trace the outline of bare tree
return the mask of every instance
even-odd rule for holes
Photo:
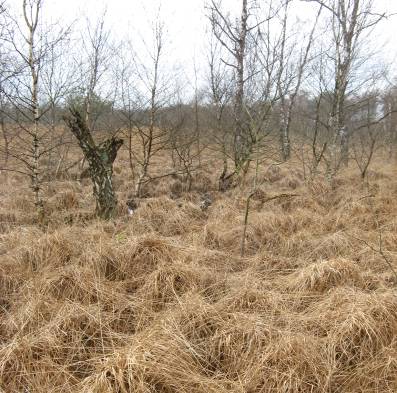
[[[194,117],[194,131],[198,157],[199,167],[201,167],[201,146],[202,142],[201,137],[200,111],[200,94],[198,84],[198,71],[196,61],[194,58],[194,97],[193,101]]]
[[[251,15],[251,8],[248,0],[241,0],[241,12],[236,22],[233,22],[231,17],[226,12],[221,9],[220,1],[212,0],[209,7],[210,13],[209,17],[213,33],[224,48],[228,56],[224,62],[234,69],[235,75],[234,106],[234,116],[235,120],[234,129],[234,159],[236,170],[239,171],[246,161],[248,141],[246,139],[246,128],[244,118],[244,105],[246,77],[247,43],[249,33],[258,27],[256,22],[254,26],[249,24],[249,19]],[[228,58],[232,59],[229,62]]]
[[[2,83],[2,93],[6,99],[8,107],[7,116],[14,121],[16,129],[13,133],[13,143],[7,147],[9,156],[13,158],[15,165],[8,162],[7,170],[21,173],[30,177],[30,186],[34,195],[34,203],[41,219],[44,215],[44,202],[42,196],[44,177],[42,162],[55,147],[54,137],[43,121],[44,116],[49,110],[48,98],[43,90],[43,73],[52,58],[55,49],[67,35],[70,29],[57,29],[53,26],[45,27],[42,21],[42,0],[22,0],[22,21],[9,15],[9,24],[7,28],[6,42],[13,55],[9,60],[11,64],[6,89]]]
[[[24,18],[28,31],[27,40],[29,53],[26,59],[30,70],[31,84],[31,90],[30,104],[33,117],[33,129],[29,131],[32,138],[32,163],[32,174],[31,178],[32,184],[32,189],[35,195],[35,204],[40,212],[44,209],[43,202],[39,193],[40,193],[41,186],[39,177],[40,175],[40,159],[39,130],[40,113],[38,91],[38,85],[40,68],[40,64],[37,63],[37,56],[35,52],[35,37],[39,20],[39,14],[41,6],[41,0],[37,0],[34,4],[30,3],[30,13],[28,10],[27,0],[24,0],[23,5]]]
[[[105,77],[106,72],[109,68],[109,63],[113,53],[110,44],[110,32],[106,29],[105,22],[106,12],[103,12],[94,25],[87,19],[85,31],[82,34],[83,52],[79,67],[83,73],[81,76],[81,82],[84,97],[83,102],[84,121],[90,130],[94,132],[95,126],[95,122],[99,114],[93,112],[93,108],[94,100],[100,96],[100,84]]]
[[[283,132],[289,134],[289,124],[295,99],[294,92],[295,82],[299,86],[295,89],[298,92],[304,66],[295,71],[293,65],[295,61],[297,44],[291,45],[287,39],[288,2],[284,4],[284,13],[280,15],[281,3],[270,2],[268,8],[263,7],[254,15],[257,21],[256,25],[261,27],[254,31],[250,32],[250,50],[247,55],[246,97],[244,103],[246,141],[245,174],[251,162],[261,162],[268,161],[272,162],[279,159],[279,152],[274,147],[275,129],[282,128],[285,116],[285,128]]]
[[[367,93],[364,97],[359,97],[359,105],[356,111],[353,125],[351,125],[352,131],[352,139],[351,144],[352,156],[360,172],[361,179],[365,180],[369,167],[372,162],[375,153],[382,148],[383,143],[387,142],[388,136],[385,132],[385,127],[394,113],[394,109],[389,107],[379,92],[375,90]]]
[[[99,92],[100,88],[100,82],[105,78],[106,72],[110,67],[109,62],[112,55],[109,32],[105,29],[105,12],[93,27],[89,22],[83,42],[85,60],[81,61],[82,68],[88,74],[82,76],[82,80],[84,96],[82,104],[79,100],[69,103],[69,115],[63,117],[70,130],[77,140],[79,146],[83,153],[85,159],[88,163],[88,170],[93,186],[93,192],[96,202],[96,213],[100,218],[107,219],[113,217],[117,204],[117,200],[113,185],[113,164],[116,158],[118,151],[123,143],[122,139],[116,137],[117,131],[110,137],[105,138],[102,142],[95,142],[93,134],[98,116],[102,113],[93,113],[94,102],[98,103],[101,99]]]
[[[4,43],[5,27],[7,23],[7,19],[5,17],[5,9],[4,2],[1,2],[0,5],[0,66],[0,126],[4,144],[3,151],[4,149],[3,167],[8,167],[9,149],[9,138],[5,122],[5,116],[6,98],[4,92],[4,83],[7,78],[7,52],[5,49]]]
[[[397,87],[393,86],[387,90],[383,98],[383,102],[384,112],[391,114],[385,119],[384,124],[384,130],[387,136],[388,148],[388,152],[389,158],[396,158],[397,146]]]
[[[124,122],[129,130],[129,146],[130,166],[137,171],[134,193],[138,197],[142,196],[143,186],[152,180],[150,169],[155,158],[169,146],[170,132],[163,122],[164,117],[164,110],[167,106],[172,105],[172,101],[177,95],[174,88],[176,77],[167,71],[166,57],[165,26],[158,14],[153,24],[151,39],[142,38],[141,43],[135,47],[128,45],[128,54],[126,50],[122,53],[124,66],[121,91]]]
[[[141,140],[142,154],[141,170],[136,183],[135,192],[137,196],[140,196],[143,183],[147,178],[150,163],[153,157],[159,150],[163,148],[164,142],[164,131],[156,128],[156,124],[158,112],[160,106],[159,99],[159,80],[160,64],[163,54],[163,39],[164,25],[157,19],[154,28],[154,51],[151,53],[152,69],[150,70],[145,69],[144,72],[138,72],[141,79],[146,79],[145,82],[148,82],[149,94],[148,116],[149,116],[147,127],[142,124],[138,126],[139,136]]]
[[[331,19],[333,54],[329,51],[328,55],[334,66],[333,76],[334,84],[332,91],[332,100],[330,113],[328,121],[333,133],[332,142],[330,148],[333,173],[337,170],[340,161],[347,166],[349,155],[349,140],[351,132],[348,128],[347,119],[347,112],[348,98],[354,85],[357,67],[363,67],[363,60],[359,58],[360,47],[366,33],[386,16],[384,13],[378,13],[374,11],[373,0],[303,0],[307,2],[316,2],[329,12]],[[340,146],[340,155],[338,152],[338,142]]]
[[[70,116],[64,117],[71,131],[76,138],[81,149],[89,165],[89,169],[90,177],[93,183],[93,192],[96,202],[96,214],[101,218],[108,219],[113,216],[117,203],[117,199],[114,191],[112,175],[113,175],[113,164],[116,158],[117,153],[124,140],[114,137],[112,137],[99,144],[95,143],[90,130],[79,111],[72,107],[70,109]]]
[[[6,102],[5,97],[3,91],[3,87],[4,86],[0,85],[0,127],[2,135],[4,146],[2,147],[3,155],[3,160],[2,167],[7,168],[8,166],[8,162],[10,153],[10,149],[9,145],[10,145],[9,135],[6,124],[6,118],[5,114],[6,110]]]
[[[135,183],[136,171],[136,163],[134,149],[135,140],[134,138],[136,129],[135,122],[137,114],[136,112],[139,108],[139,104],[137,101],[137,97],[135,83],[135,74],[133,64],[130,57],[131,53],[131,48],[129,43],[122,43],[117,52],[117,61],[115,65],[115,77],[119,82],[118,100],[120,104],[118,113],[123,127],[123,132],[128,142],[127,145],[129,166],[131,173],[133,182]]]
[[[222,171],[219,177],[219,190],[224,191],[229,187],[235,171],[229,173],[228,166],[229,159],[233,159],[233,135],[230,131],[231,125],[229,120],[231,116],[229,109],[232,97],[232,77],[226,65],[221,61],[219,49],[219,43],[211,39],[210,49],[208,59],[208,70],[207,81],[209,92],[209,98],[210,108],[209,113],[211,117],[209,127],[211,131],[211,145],[217,147],[221,154],[223,166]]]
[[[250,163],[257,160],[259,155],[275,156],[269,152],[270,143],[265,143],[274,125],[270,126],[276,102],[280,99],[281,78],[284,77],[283,67],[285,67],[284,55],[286,22],[276,26],[271,22],[279,23],[277,17],[282,6],[290,0],[261,3],[254,1],[242,0],[241,5],[241,12],[234,23],[229,14],[222,10],[219,2],[212,1],[210,8],[210,18],[213,34],[219,42],[224,50],[222,61],[232,70],[234,78],[233,93],[234,136],[234,156],[235,170],[232,175],[242,173],[244,177],[248,170]],[[285,5],[285,22],[288,8]]]
[[[296,30],[293,35],[294,38],[290,44],[288,41],[287,32],[288,14],[290,2],[286,1],[284,5],[284,10],[282,22],[282,28],[279,59],[279,67],[278,90],[280,101],[280,142],[282,158],[284,161],[290,159],[291,147],[290,131],[293,112],[301,86],[306,74],[308,64],[311,60],[311,50],[315,33],[322,10],[322,6],[320,6],[314,21],[306,42],[304,42],[306,37],[302,37]],[[297,54],[298,49],[300,53]]]
[[[297,114],[294,121],[300,121],[299,132],[297,136],[299,143],[295,150],[296,155],[301,162],[303,167],[303,173],[306,180],[312,181],[319,173],[320,165],[323,162],[326,168],[326,174],[330,176],[331,170],[331,162],[329,148],[332,138],[332,131],[327,120],[328,120],[330,104],[328,99],[329,95],[325,77],[326,61],[326,57],[320,45],[315,61],[310,66],[310,71],[315,76],[309,79],[311,91],[300,95],[297,104]]]
[[[69,60],[70,56],[65,56],[66,53],[71,53],[71,39],[65,39],[49,49],[50,55],[42,72],[42,78],[41,89],[46,98],[47,103],[46,110],[43,114],[42,122],[48,130],[54,142],[54,149],[50,151],[47,158],[46,178],[49,180],[66,175],[65,169],[69,166],[67,159],[72,146],[72,136],[62,120],[62,116],[64,113],[64,106],[67,99],[76,89],[78,78],[76,78],[72,60]]]

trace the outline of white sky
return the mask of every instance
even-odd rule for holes
[[[85,15],[93,20],[107,10],[107,26],[118,39],[128,35],[133,39],[139,34],[143,36],[150,35],[151,24],[161,5],[161,19],[165,22],[168,33],[167,38],[169,43],[168,56],[172,56],[172,60],[188,68],[193,69],[193,59],[196,58],[197,65],[204,64],[206,42],[208,38],[206,31],[208,24],[205,7],[206,0],[44,0],[44,13],[53,20],[57,20],[66,25],[77,19],[77,23],[83,23]],[[386,59],[391,62],[397,59],[397,15],[382,23],[381,27],[377,29],[375,39],[379,44]],[[310,18],[311,10],[316,9],[315,5],[295,0],[296,17],[305,20]],[[374,0],[374,6],[379,12],[397,13],[397,0]],[[223,6],[231,9],[240,8],[241,0],[223,0]],[[22,0],[7,0],[16,9],[21,8]]]
[[[161,6],[161,17],[166,23],[169,39],[171,43],[172,51],[177,59],[184,63],[188,62],[192,63],[194,55],[199,61],[205,46],[206,37],[205,33],[209,23],[206,18],[205,0],[65,0],[46,0],[45,6],[48,8],[48,12],[56,18],[71,20],[82,15],[97,15],[103,12],[103,9],[107,9],[108,25],[119,36],[137,31],[148,34],[151,22]],[[397,15],[384,22],[377,33],[380,44],[388,42],[385,52],[388,57],[394,59],[397,55],[397,40],[395,36],[397,32]],[[374,5],[377,10],[397,14],[397,0],[374,0]],[[297,15],[304,20],[316,5],[295,1],[297,9]],[[223,0],[224,7],[233,8],[240,7],[241,0]],[[13,2],[22,2],[19,0],[13,0]]]

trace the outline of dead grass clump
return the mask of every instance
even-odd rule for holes
[[[57,194],[55,198],[54,204],[53,207],[56,211],[63,210],[68,210],[75,209],[79,207],[79,199],[75,192],[73,191],[68,190]]]
[[[8,271],[4,267],[0,265],[0,299],[5,297],[7,295],[12,293],[16,288],[18,286],[17,281],[15,275],[12,274],[12,272]]]
[[[37,296],[30,296],[31,292],[24,292],[18,291],[18,293],[14,294],[12,304],[2,322],[5,329],[6,338],[12,337],[17,338],[21,338],[35,332],[34,336],[39,336],[40,332],[51,319],[59,311],[60,303],[52,301],[50,297],[38,294],[34,294]]]
[[[66,210],[57,214],[52,214],[49,220],[48,225],[49,229],[53,228],[57,229],[65,225],[86,225],[93,221],[96,217],[92,209],[88,210],[78,209],[80,210],[74,210],[70,211]]]
[[[232,353],[236,341],[230,338],[230,334],[236,334],[241,340],[241,347],[249,348],[243,342],[252,333],[251,339],[260,340],[259,336],[268,337],[269,331],[268,327],[261,319],[257,313],[253,314],[234,312],[230,312],[226,309],[223,302],[218,302],[212,305],[208,303],[199,295],[195,293],[188,297],[184,297],[185,301],[180,303],[173,313],[169,314],[167,319],[167,324],[171,323],[174,328],[178,327],[186,338],[191,342],[198,346],[204,344],[208,345],[203,350],[207,350],[208,354],[213,357],[213,361],[209,361],[208,365],[214,361],[218,362],[222,360],[228,351],[230,356],[235,356],[240,353],[237,349]],[[252,330],[248,329],[250,333],[245,336],[243,327],[245,325],[252,327]],[[226,346],[229,348],[223,350],[219,347]],[[213,364],[213,367],[217,368],[217,366]]]
[[[152,236],[135,237],[122,232],[115,235],[113,239],[106,238],[101,238],[100,243],[100,247],[90,247],[83,253],[79,261],[82,266],[89,266],[94,271],[96,276],[111,281],[122,281],[131,280],[138,281],[155,270],[158,265],[170,263],[181,256],[183,253],[177,245],[167,240]]]
[[[118,354],[104,362],[99,370],[81,383],[81,393],[104,393],[123,392],[146,393],[152,392],[173,393],[200,393],[204,392],[213,393],[237,392],[231,389],[233,384],[220,378],[216,379],[207,376],[204,368],[200,366],[196,353],[193,348],[188,347],[189,343],[183,343],[183,338],[173,335],[169,337],[152,337],[156,342],[149,344],[147,351],[143,353],[143,349],[134,347],[129,352]]]
[[[363,287],[364,285],[363,278],[361,274],[360,269],[354,262],[349,260],[340,258],[341,259],[336,259],[316,262],[303,268],[289,276],[285,277],[286,287],[290,290],[296,292],[319,292],[323,293],[337,286],[352,286]]]
[[[260,249],[256,255],[252,258],[251,263],[254,268],[256,272],[261,273],[264,277],[264,279],[272,279],[278,276],[282,276],[288,274],[292,272],[300,266],[301,266],[302,262],[300,259],[294,256],[292,257],[279,255],[272,252],[273,250]],[[288,255],[288,241],[283,244],[287,248],[286,253]]]
[[[238,282],[228,289],[230,290],[220,300],[218,304],[222,306],[226,311],[233,312],[242,312],[265,313],[269,316],[280,314],[283,306],[283,300],[279,293],[274,291],[261,290],[260,286],[254,285],[250,286],[247,282],[244,286],[239,287]]]
[[[92,271],[95,272],[95,276],[112,281],[119,281],[127,279],[126,272],[129,266],[129,261],[124,256],[121,250],[112,247],[112,243],[108,242],[102,243],[100,248],[96,249],[89,249],[83,253],[79,261],[82,266],[89,266]]]
[[[121,335],[126,338],[147,327],[145,324],[146,321],[143,314],[147,310],[143,310],[141,305],[134,299],[132,299],[124,293],[120,292],[117,296],[113,296],[108,298],[102,308],[106,311],[108,328],[117,335]]]
[[[9,201],[8,205],[12,212],[13,211],[15,210],[20,211],[26,213],[31,213],[34,206],[33,203],[32,199],[22,193],[22,195],[20,194],[15,196]]]
[[[359,367],[362,362],[367,362],[394,342],[397,325],[397,299],[392,292],[375,291],[370,293],[351,288],[335,288],[328,296],[313,304],[306,310],[306,327],[318,336],[327,337],[329,355],[342,373],[353,373],[352,368]]]
[[[170,177],[151,184],[150,193],[163,196],[141,200],[137,211],[129,217],[120,205],[118,216],[104,223],[94,218],[80,219],[80,214],[93,210],[92,186],[58,181],[50,184],[45,196],[52,210],[46,226],[26,223],[36,214],[32,205],[15,207],[14,195],[30,202],[27,190],[21,188],[21,179],[10,178],[0,192],[2,203],[0,218],[10,221],[0,237],[0,390],[5,392],[122,393],[256,393],[397,392],[397,300],[392,273],[376,249],[379,240],[378,223],[381,227],[383,251],[393,264],[397,244],[395,216],[397,212],[396,187],[391,166],[388,178],[380,178],[374,190],[361,186],[355,170],[342,171],[333,186],[317,177],[306,190],[295,163],[290,161],[271,173],[265,189],[253,196],[246,235],[246,256],[239,257],[246,199],[253,175],[249,172],[245,184],[224,193],[211,193],[212,204],[205,212],[200,209],[201,193],[183,191],[177,200],[166,197],[170,190]],[[279,199],[264,203],[268,195],[277,195],[299,186],[299,198]],[[127,198],[127,180],[118,194],[119,201]],[[119,163],[120,176],[127,179],[129,168]],[[215,185],[217,180],[215,172],[209,180]],[[266,174],[264,169],[260,175],[260,185]],[[165,158],[159,165],[168,166]]]
[[[126,337],[112,330],[109,325],[109,321],[113,320],[114,316],[102,310],[101,304],[94,304],[84,307],[75,303],[71,303],[53,317],[49,325],[59,334],[59,338],[67,350],[74,345],[74,349],[72,353],[74,362],[67,363],[74,367],[78,366],[77,361],[87,363],[81,365],[88,367],[93,359],[97,356],[101,356],[112,353],[116,348],[120,348],[125,341]],[[84,372],[81,367],[80,372]],[[75,367],[74,371],[78,371]]]
[[[343,194],[336,192],[332,185],[324,180],[314,180],[309,182],[307,186],[310,193],[311,198],[320,206],[328,210],[332,207],[334,207],[339,203],[341,198]]]
[[[124,342],[125,338],[119,333],[114,332],[110,327],[109,322],[114,316],[102,311],[96,304],[85,307],[75,303],[56,303],[48,298],[42,296],[31,299],[24,308],[25,314],[10,314],[9,321],[9,331],[15,339],[0,348],[0,378],[3,382],[3,386],[8,386],[23,389],[30,387],[51,387],[53,378],[57,381],[55,386],[59,389],[67,381],[75,383],[93,373],[92,360],[98,357],[103,357],[112,352]],[[37,388],[31,391],[44,391]],[[68,391],[76,391],[72,389]]]
[[[373,181],[376,180],[390,180],[390,176],[388,174],[381,170],[373,169],[369,169],[367,172],[367,178]]]
[[[356,242],[349,238],[342,232],[338,232],[312,235],[308,231],[304,242],[300,241],[296,250],[302,255],[313,260],[341,258],[345,258],[349,259],[349,257],[353,256],[357,247]]]
[[[3,260],[0,266],[0,343],[1,339],[3,326],[1,318],[8,313],[10,309],[13,302],[13,295],[24,282],[24,276],[14,269],[13,268],[12,264],[7,264]]]
[[[58,301],[69,301],[78,302],[84,304],[90,304],[98,301],[99,291],[97,284],[98,279],[94,275],[92,270],[87,267],[71,265],[55,269],[48,269],[39,276],[33,277],[30,281],[26,282],[21,289],[21,293],[28,291],[49,297]],[[32,294],[31,296],[36,296]]]
[[[180,307],[180,315],[174,317],[171,327],[166,323],[167,331],[180,331],[184,340],[189,342],[189,347],[194,349],[200,362],[205,368],[207,375],[212,376],[213,380],[221,377],[231,383],[230,391],[253,392],[263,391],[268,392],[282,391],[289,392],[305,392],[320,391],[325,384],[327,373],[325,350],[314,338],[302,336],[294,336],[275,329],[268,323],[269,319],[262,317],[257,313],[229,312],[223,309],[222,304],[210,306],[198,300],[188,304],[184,303]]]
[[[177,331],[189,343],[189,347],[194,349],[197,354],[197,359],[206,375],[212,377],[214,381],[221,377],[231,383],[237,391],[245,391],[242,382],[255,364],[264,348],[276,333],[258,316],[254,314],[235,313],[227,312],[220,306],[210,306],[199,299],[193,301],[194,297],[189,297],[189,301],[180,305],[178,312],[168,318],[165,324],[166,330]]]
[[[206,225],[201,235],[203,245],[211,250],[215,250],[229,253],[232,255],[238,255],[241,248],[241,242],[243,231],[243,227],[241,224],[236,226],[225,226],[220,223],[215,223]],[[259,240],[254,228],[249,225],[246,232],[245,249],[245,254],[248,256],[255,254],[259,247],[263,245],[261,240]]]
[[[210,223],[223,223],[223,225],[234,225],[237,223],[242,222],[243,211],[245,207],[246,198],[242,197],[237,197],[232,198],[233,194],[229,197],[225,196],[222,198],[216,199],[214,203],[211,207],[211,215],[209,219]]]
[[[328,380],[329,366],[327,362],[325,347],[317,338],[300,334],[298,335],[292,335],[287,332],[280,332],[277,339],[272,340],[262,353],[259,353],[256,361],[253,365],[252,369],[248,370],[247,387],[245,391],[250,393],[261,392],[271,393],[272,392],[283,392],[287,393],[304,392],[323,392],[328,390]]]
[[[139,274],[153,271],[159,263],[169,263],[178,257],[180,250],[177,245],[164,239],[157,237],[149,236],[145,236],[137,239],[135,245],[131,250],[129,256],[133,260],[135,267],[134,265],[135,272],[138,267],[140,269]]]
[[[95,373],[81,383],[81,392],[131,392],[142,393],[153,392],[174,393],[178,392],[191,393],[200,393],[204,392],[219,393],[235,391],[232,387],[233,383],[228,381],[220,375],[214,378],[207,362],[207,353],[194,334],[190,329],[195,321],[187,317],[186,321],[187,325],[183,323],[180,313],[184,315],[188,312],[182,304],[183,310],[179,308],[164,319],[156,322],[150,327],[135,335],[125,348],[97,364]],[[203,312],[200,301],[194,304],[196,314]],[[194,312],[192,308],[193,304],[189,301],[189,311]],[[187,331],[193,334],[188,335]]]
[[[278,333],[264,321],[261,317],[256,314],[234,313],[226,313],[220,312],[221,319],[218,324],[216,331],[207,344],[208,358],[208,363],[215,372],[220,372],[225,375],[230,380],[249,380],[252,369],[257,367],[258,361],[268,345],[277,337]]]
[[[287,176],[289,177],[284,177],[280,182],[279,184],[281,189],[294,190],[295,190],[301,186],[302,184],[301,180],[298,179],[294,177],[291,177]]]
[[[214,189],[214,187],[211,178],[203,173],[199,172],[194,175],[194,176],[192,184],[192,190],[196,191],[197,192],[202,192],[204,193]]]
[[[71,192],[78,194],[81,194],[83,190],[80,183],[79,182],[67,180],[57,181],[54,181],[56,180],[46,183],[46,186],[43,191],[44,191],[46,196],[48,197],[52,197],[58,194],[66,193]]]
[[[376,293],[369,294],[358,292],[350,293],[346,292],[341,294],[345,296],[345,302],[344,307],[338,310],[339,314],[336,318],[335,323],[330,330],[329,335],[331,339],[331,346],[334,352],[336,360],[340,363],[344,363],[344,367],[361,361],[365,361],[379,352],[385,347],[390,345],[394,340],[397,327],[397,299],[393,293]],[[347,301],[347,295],[351,295],[349,301]],[[332,305],[332,296],[328,305]],[[336,292],[333,297],[337,296]]]
[[[370,362],[364,362],[359,365],[353,373],[346,374],[343,380],[343,385],[346,390],[361,392],[388,392],[392,393],[397,391],[397,343],[393,342],[390,346],[384,347],[377,355],[372,358]]]
[[[289,236],[305,228],[310,227],[316,229],[312,227],[320,224],[316,221],[305,212],[301,212],[297,211],[293,214],[289,214],[270,211],[255,215],[251,221],[251,225],[255,226],[257,234],[264,233],[275,233],[285,236]]]
[[[210,249],[203,247],[201,243],[202,239],[201,240],[202,235],[198,236],[193,241],[199,243],[191,248],[186,248],[185,251],[187,253],[187,257],[186,261],[188,261],[210,269],[214,272],[219,273],[225,277],[228,273],[241,270],[245,268],[245,264],[241,259],[239,255],[232,255],[229,253],[224,252]]]
[[[24,238],[23,242],[18,251],[19,256],[17,258],[22,265],[34,272],[39,270],[48,265],[55,266],[62,266],[70,262],[72,258],[78,255],[81,251],[82,246],[81,239],[75,238],[64,231],[56,231],[51,234],[44,234],[38,238]]]
[[[234,244],[236,238],[235,231],[231,231],[231,233],[223,233],[217,230],[216,226],[210,225],[205,225],[203,232],[203,245],[208,248],[212,250],[224,250],[229,249]]]
[[[13,212],[4,212],[0,211],[0,233],[6,233],[10,231],[10,228],[14,227],[15,225],[18,221],[18,215]]]
[[[155,311],[161,310],[171,303],[177,302],[180,298],[188,292],[197,292],[199,289],[204,290],[213,283],[214,278],[209,272],[202,268],[197,266],[188,265],[181,263],[175,262],[171,264],[160,265],[152,273],[145,277],[143,284],[136,293],[137,297]]]
[[[384,379],[396,387],[396,382],[393,366],[389,367],[397,362],[395,335],[397,327],[397,300],[394,293],[388,292],[375,292],[370,294],[357,291],[339,289],[335,291],[326,299],[316,305],[316,310],[312,312],[317,314],[318,322],[328,339],[327,347],[328,355],[334,367],[334,372],[332,379],[334,386],[344,386],[345,391],[366,391],[355,389],[362,386],[363,369],[372,369],[372,375],[375,381],[381,377],[373,372],[377,368]],[[383,357],[382,356],[387,350],[391,356],[388,360],[378,364],[375,360]],[[364,381],[368,382],[368,377],[364,376]],[[394,345],[394,352],[389,351]]]
[[[374,203],[372,211],[372,215],[376,217],[380,226],[387,224],[390,220],[390,214],[396,214],[397,208],[395,201],[394,194],[383,194],[383,195],[376,197]]]
[[[266,224],[262,228],[262,223],[257,221],[252,223],[252,226],[247,230],[246,243],[247,252],[246,255],[254,255],[260,250],[265,250],[275,252],[279,252],[285,248],[285,244],[288,238],[281,231],[277,231],[270,230],[266,228]]]
[[[181,197],[182,193],[183,193],[184,189],[183,183],[179,180],[174,180],[170,185],[169,189],[171,197],[177,198]]]
[[[267,182],[272,183],[274,183],[281,180],[283,178],[283,174],[282,171],[279,166],[275,166],[273,165],[268,168],[266,172],[266,178]]]
[[[76,378],[66,369],[59,364],[63,361],[60,357],[57,358],[58,343],[55,336],[48,333],[29,337],[20,337],[4,345],[0,349],[0,387],[6,392],[21,392],[25,391],[34,392],[51,391],[55,392],[58,391],[73,392],[73,383],[76,383]],[[49,355],[52,354],[53,358]]]
[[[21,244],[28,242],[33,243],[33,239],[40,238],[43,234],[42,230],[36,226],[20,226],[13,228],[8,232],[0,235],[0,256],[6,255],[11,258],[16,259],[17,249],[21,249]],[[15,260],[14,263],[15,266]]]
[[[146,231],[152,231],[161,235],[169,237],[181,235],[187,232],[189,232],[200,229],[200,223],[205,216],[198,206],[191,203],[185,203],[180,206],[174,201],[166,197],[160,197],[155,199],[149,200],[146,204],[139,208],[135,217],[137,225]]]

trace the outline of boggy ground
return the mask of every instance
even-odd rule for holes
[[[239,257],[245,201],[249,187],[218,194],[215,178],[204,171],[196,176],[192,193],[181,193],[178,180],[167,178],[153,184],[133,216],[128,217],[124,203],[131,186],[126,170],[116,167],[115,181],[120,201],[118,217],[111,222],[100,222],[91,216],[93,204],[89,181],[58,180],[50,183],[46,189],[48,219],[45,226],[36,224],[28,190],[22,177],[2,174],[0,222],[0,390],[4,392],[168,393],[351,392],[397,392],[397,312],[396,281],[388,262],[397,267],[397,180],[395,168],[378,162],[370,173],[368,184],[361,184],[356,170],[350,169],[336,177],[334,187],[320,179],[305,183],[298,165],[291,164],[264,171],[261,190],[254,195],[250,213],[245,258]],[[213,204],[205,211],[200,208],[200,192],[211,193]],[[292,193],[298,196],[263,203],[269,197],[281,193]]]

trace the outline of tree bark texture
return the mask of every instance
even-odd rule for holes
[[[113,216],[117,203],[117,199],[114,191],[112,179],[113,171],[113,164],[116,158],[119,149],[123,143],[123,140],[113,137],[106,140],[97,146],[93,139],[88,127],[79,111],[73,108],[70,108],[71,115],[65,119],[71,131],[78,141],[80,147],[89,165],[89,171],[93,186],[93,192],[96,202],[96,213],[100,218],[109,219]]]

